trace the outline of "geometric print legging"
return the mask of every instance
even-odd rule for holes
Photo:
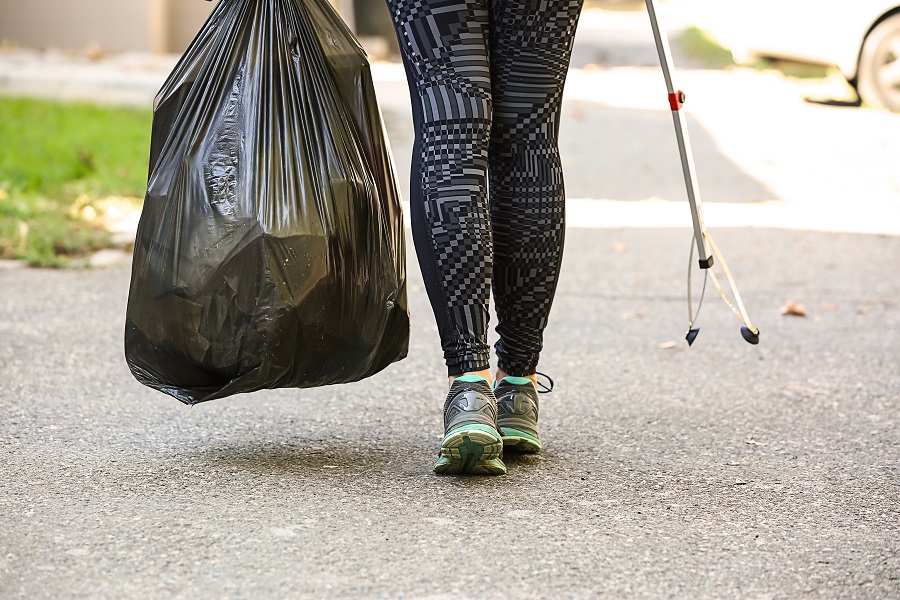
[[[498,318],[496,350],[499,368],[511,375],[524,376],[535,372],[559,274],[564,238],[564,185],[557,140],[563,88],[582,0],[387,0],[396,31],[409,83],[415,130],[410,193],[410,214],[416,252],[438,326],[449,376],[489,368],[490,348],[487,341],[491,289]]]

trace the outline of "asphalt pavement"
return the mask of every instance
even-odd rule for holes
[[[895,163],[900,118],[882,111],[813,105],[802,101],[810,83],[787,81],[769,74],[686,71],[683,76],[699,98],[691,118],[708,219],[761,333],[760,346],[749,346],[739,336],[740,323],[709,289],[695,345],[686,346],[685,270],[691,237],[669,113],[643,91],[663,86],[660,74],[646,67],[573,70],[568,91],[562,137],[570,201],[566,256],[540,368],[556,380],[555,392],[542,396],[543,455],[508,459],[509,474],[501,477],[437,476],[430,471],[440,440],[445,379],[437,336],[410,242],[411,347],[408,358],[364,382],[316,389],[264,391],[189,407],[136,383],[124,362],[122,338],[130,265],[126,260],[108,268],[61,271],[0,267],[0,598],[13,598],[523,598],[900,598],[900,368],[900,221],[895,220],[900,194]],[[411,139],[404,84],[395,65],[373,69],[402,179]],[[756,102],[734,92],[750,85],[764,92]]]
[[[122,327],[129,272],[127,266],[89,271],[8,270],[0,273],[0,366],[2,373],[0,440],[0,590],[4,598],[260,598],[482,598],[499,594],[527,598],[896,598],[900,589],[898,550],[898,348],[900,239],[896,237],[745,229],[719,231],[763,338],[756,348],[741,341],[738,322],[713,295],[703,310],[700,337],[689,350],[683,341],[685,314],[682,274],[688,230],[573,229],[541,368],[556,379],[556,391],[542,398],[543,455],[509,460],[507,477],[440,477],[430,471],[440,440],[443,374],[436,334],[419,277],[411,263],[412,340],[409,358],[362,383],[309,390],[280,390],[239,396],[190,408],[135,383],[122,356]],[[781,315],[779,311],[789,298],[805,304],[807,317]],[[793,254],[791,263],[771,261],[771,252]]]

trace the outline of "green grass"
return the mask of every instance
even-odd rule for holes
[[[691,25],[679,35],[676,42],[681,50],[687,54],[702,61],[709,68],[723,69],[735,64],[730,50],[723,47],[705,31]]]
[[[64,103],[26,98],[0,98],[0,257],[22,259],[36,266],[65,266],[72,259],[110,245],[110,235],[99,223],[103,198],[110,196],[142,197],[145,191],[152,115],[151,111],[116,107],[106,107],[80,103]]]
[[[721,45],[705,31],[696,27],[692,26],[687,28],[680,34],[675,42],[681,50],[691,56],[700,60],[706,68],[719,69],[724,69],[735,66],[731,51]],[[759,59],[743,66],[758,70],[778,70],[785,76],[804,79],[820,79],[828,77],[836,70],[832,67],[820,66],[772,59]]]

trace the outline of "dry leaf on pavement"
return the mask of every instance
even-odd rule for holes
[[[805,307],[801,304],[793,300],[788,300],[786,304],[781,308],[781,314],[795,316],[806,317],[807,315]]]

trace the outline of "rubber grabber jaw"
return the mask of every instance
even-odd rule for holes
[[[691,346],[697,337],[699,333],[699,328],[691,328],[687,333],[685,338],[689,346]]]
[[[755,345],[759,344],[759,330],[757,329],[752,330],[745,326],[741,326],[741,334],[744,339],[749,343]]]

